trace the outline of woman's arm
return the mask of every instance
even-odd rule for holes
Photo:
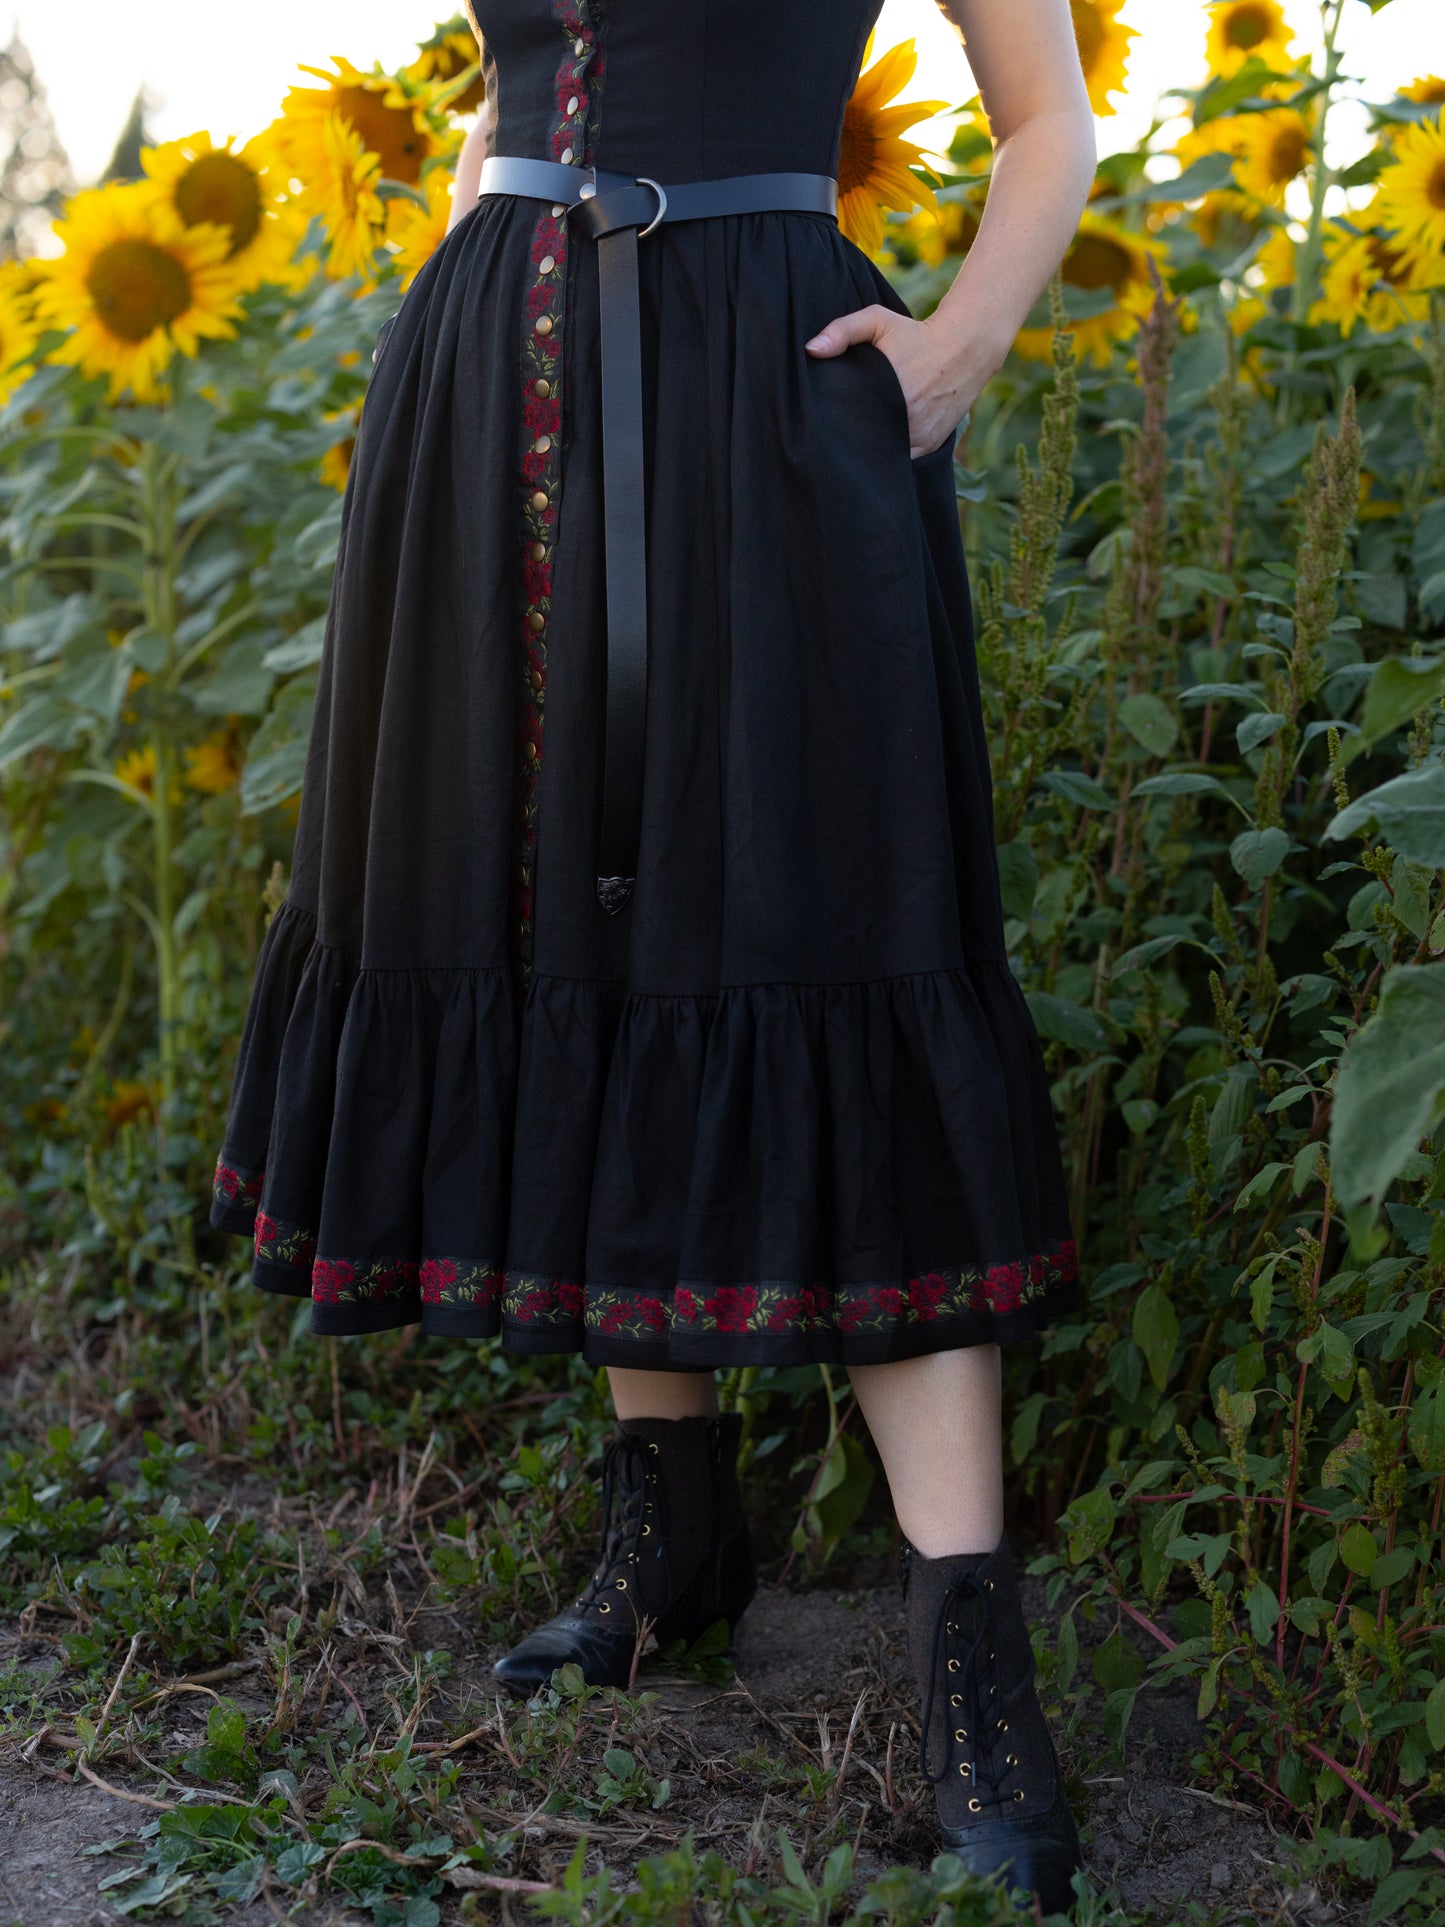
[[[473,126],[466,135],[457,163],[448,228],[448,233],[475,204],[479,188],[482,163],[486,153],[490,102],[483,101]]]
[[[935,311],[922,323],[878,303],[836,318],[805,345],[816,356],[836,355],[858,341],[873,340],[892,360],[908,402],[912,451],[917,456],[940,445],[1002,363],[1020,327],[1068,248],[1093,180],[1096,160],[1093,120],[1079,61],[1068,0],[939,0],[961,29],[995,142],[994,166],[984,215],[972,247]]]

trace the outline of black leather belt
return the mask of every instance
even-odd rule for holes
[[[479,195],[508,193],[567,205],[569,223],[598,242],[607,631],[604,768],[597,888],[599,901],[609,914],[621,910],[633,895],[640,837],[647,668],[647,613],[638,240],[663,222],[779,209],[837,216],[837,181],[831,176],[802,173],[759,173],[665,186],[646,177],[521,157],[493,156],[483,162]]]

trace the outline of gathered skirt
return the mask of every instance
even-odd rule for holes
[[[664,225],[640,247],[650,627],[642,836],[634,900],[612,916],[596,900],[606,648],[596,255],[535,203],[494,196],[463,218],[417,278],[380,350],[353,457],[288,892],[261,943],[214,1184],[212,1223],[253,1239],[256,1283],[312,1302],[315,1331],[362,1334],[418,1322],[428,1331],[644,1369],[885,1360],[959,1345],[1024,1340],[1079,1303],[1077,1258],[1043,1052],[1004,943],[986,741],[953,476],[954,437],[915,461],[898,375],[876,344],[817,360],[801,344],[835,316],[873,301],[906,311],[884,275],[824,217],[778,211]]]

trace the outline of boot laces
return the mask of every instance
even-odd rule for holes
[[[661,1562],[664,1592],[670,1591],[665,1510],[662,1489],[648,1462],[656,1447],[634,1433],[618,1432],[606,1443],[602,1469],[602,1509],[599,1564],[576,1602],[578,1609],[592,1606],[602,1613],[611,1613],[614,1602],[602,1595],[615,1592],[631,1598],[633,1575],[647,1540],[653,1541]],[[641,1606],[633,1599],[633,1613],[640,1618]]]
[[[974,1789],[969,1802],[970,1811],[1014,1806],[1022,1797],[1021,1792],[1004,1793],[1000,1788],[1019,1761],[1011,1752],[1001,1762],[995,1758],[1007,1735],[1007,1723],[993,1717],[987,1703],[996,1693],[996,1680],[991,1678],[985,1687],[983,1676],[995,1654],[991,1583],[965,1571],[949,1583],[937,1611],[920,1739],[919,1771],[934,1786],[945,1780],[953,1766],[954,1747],[949,1738],[952,1716],[948,1707],[939,1708],[937,1687],[941,1662],[957,1661],[957,1666],[944,1676],[957,1681],[960,1724],[971,1745]],[[935,1713],[941,1710],[945,1716],[944,1763],[936,1773],[929,1765]],[[972,1637],[965,1642],[961,1629],[966,1614],[973,1623]]]

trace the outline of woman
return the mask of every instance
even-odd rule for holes
[[[608,1368],[619,1425],[606,1453],[603,1546],[583,1596],[497,1664],[499,1681],[527,1693],[570,1659],[592,1680],[626,1683],[641,1617],[668,1640],[742,1613],[756,1582],[736,1474],[737,1414],[717,1415],[715,1367],[828,1360],[846,1367],[886,1469],[902,1532],[909,1631],[943,1839],[966,1859],[1066,1906],[1078,1845],[1042,1712],[1002,1512],[999,1351],[1078,1302],[1062,1171],[1039,1044],[1004,950],[989,784],[952,469],[957,429],[1067,246],[1093,174],[1092,125],[1065,0],[955,0],[998,146],[986,217],[951,290],[923,323],[835,224],[840,126],[880,0],[733,0],[727,10],[655,0],[476,0],[491,114],[463,156],[454,225],[384,334],[353,461],[288,896],[266,931],[242,1042],[212,1220],[254,1236],[258,1284],[313,1300],[314,1330],[367,1333],[404,1324],[526,1351],[577,1351]]]

